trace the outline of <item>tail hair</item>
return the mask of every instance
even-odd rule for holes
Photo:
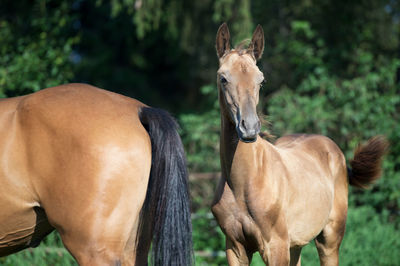
[[[193,265],[192,235],[189,192],[188,185],[188,172],[187,172],[185,155],[182,143],[178,133],[178,124],[167,112],[160,109],[148,107],[145,107],[140,110],[139,116],[140,120],[148,132],[150,136],[152,148],[152,161],[150,177],[145,201],[140,214],[139,227],[137,241],[139,245],[143,237],[151,237],[152,241],[152,248],[150,261],[152,265]]]
[[[381,136],[375,136],[367,141],[364,145],[359,145],[355,150],[354,155],[354,159],[350,161],[351,168],[348,168],[348,172],[349,180],[350,185],[361,188],[366,188],[380,178],[381,174],[381,169],[382,159],[385,154],[388,150],[389,144],[385,137]]]

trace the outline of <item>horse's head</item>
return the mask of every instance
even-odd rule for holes
[[[227,24],[223,23],[218,30],[216,40],[216,48],[219,59],[220,66],[218,72],[217,82],[219,90],[221,110],[228,116],[231,122],[235,124],[237,133],[240,140],[246,142],[254,142],[257,138],[257,136],[260,131],[260,123],[256,109],[259,99],[259,91],[261,84],[264,80],[263,74],[256,65],[257,60],[261,58],[264,47],[264,35],[262,27],[258,25],[253,34],[251,42],[247,49],[240,48],[236,49],[230,49],[230,36]]]

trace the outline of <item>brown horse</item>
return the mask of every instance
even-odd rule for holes
[[[63,243],[80,265],[147,265],[149,249],[152,245],[152,262],[156,265],[188,265],[192,263],[191,232],[187,174],[183,149],[175,121],[164,111],[149,107],[136,100],[84,84],[69,84],[43,90],[26,96],[0,100],[0,256],[4,256],[28,247],[36,247],[44,237],[55,229],[60,233]]]
[[[264,35],[260,25],[256,28],[248,49],[230,49],[228,27],[224,22],[218,30],[216,41],[216,47],[220,65],[217,78],[221,116],[221,129],[220,150],[222,177],[216,193],[212,209],[213,213],[226,236],[226,254],[229,265],[248,265],[251,261],[253,253],[258,251],[267,265],[300,265],[300,253],[303,246],[314,238],[322,265],[338,265],[338,254],[340,244],[344,235],[348,201],[348,183],[362,188],[377,179],[380,173],[381,158],[388,144],[383,138],[375,137],[356,150],[349,175],[344,155],[335,143],[326,137],[317,135],[290,135],[278,139],[274,145],[258,137],[260,123],[256,111],[259,95],[259,88],[264,79],[262,72],[256,67],[256,61],[262,56],[264,45]]]

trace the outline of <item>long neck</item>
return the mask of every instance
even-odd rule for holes
[[[229,180],[232,163],[233,157],[239,140],[237,134],[236,130],[234,125],[229,118],[228,110],[225,109],[225,105],[223,97],[221,93],[219,93],[219,99],[221,115],[221,125],[220,148],[220,155],[222,176],[227,179],[229,184]]]

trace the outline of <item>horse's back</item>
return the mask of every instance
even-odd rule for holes
[[[138,113],[143,104],[133,99],[87,85],[79,84],[69,84],[42,90],[36,93],[16,98],[7,99],[0,102],[0,117],[2,142],[0,146],[2,159],[0,163],[1,199],[2,215],[0,219],[0,239],[4,238],[4,246],[10,246],[17,240],[23,244],[29,244],[38,225],[37,218],[46,219],[37,215],[37,210],[44,208],[51,224],[62,231],[65,227],[77,227],[90,226],[92,230],[96,230],[96,220],[92,215],[99,212],[98,221],[100,216],[109,217],[112,213],[118,218],[117,211],[131,213],[125,217],[133,226],[144,198],[151,165],[151,148],[149,136],[139,120]],[[2,252],[2,244],[0,244],[0,255],[6,255],[7,251]],[[131,206],[127,206],[125,201],[130,201]]]
[[[33,124],[28,120],[32,119],[36,122],[41,122],[47,126],[60,127],[65,130],[70,130],[74,131],[86,128],[82,134],[105,133],[114,124],[121,125],[125,122],[132,126],[137,130],[143,129],[138,119],[138,110],[145,105],[134,99],[126,97],[85,84],[67,84],[42,90],[35,93],[18,98],[18,103],[16,107],[19,117],[20,123],[25,124]]]
[[[335,170],[338,166],[345,167],[345,160],[344,156],[342,152],[335,142],[329,138],[325,136],[312,134],[293,134],[291,135],[283,136],[276,141],[274,144],[280,154],[299,156],[302,160],[304,156],[312,160],[316,164],[321,164],[325,167],[330,168],[326,171],[330,170],[334,173],[331,174],[335,175]]]

